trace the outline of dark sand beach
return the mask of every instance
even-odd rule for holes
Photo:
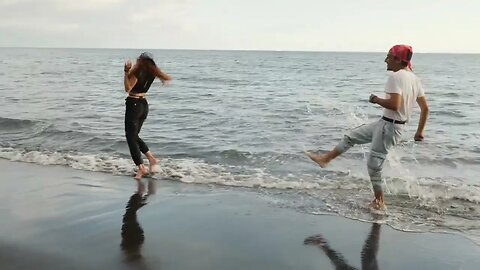
[[[256,193],[247,190],[215,188],[203,185],[192,185],[163,180],[146,180],[140,188],[152,193],[144,198],[137,194],[138,188],[133,178],[102,173],[87,172],[59,166],[44,166],[0,160],[1,179],[0,186],[0,270],[19,269],[195,269],[369,269],[478,269],[480,264],[480,247],[460,235],[428,233],[407,233],[394,230],[385,225],[365,223],[328,215],[308,215],[288,209],[279,208],[269,203]]]

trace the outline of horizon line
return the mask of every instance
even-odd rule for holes
[[[284,50],[262,49],[204,49],[182,48],[132,48],[110,47],[58,47],[36,46],[0,46],[0,49],[59,49],[100,50],[154,50],[177,51],[222,51],[229,52],[227,51],[238,52],[288,52],[311,53],[384,53],[388,50],[382,51],[366,51],[344,50]],[[419,52],[414,52],[417,54],[473,54],[475,55],[480,54],[480,52],[444,52],[440,51],[436,52],[425,52],[421,51]]]

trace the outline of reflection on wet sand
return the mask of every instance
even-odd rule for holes
[[[121,236],[122,240],[120,245],[124,253],[126,261],[130,262],[142,260],[142,248],[145,238],[144,232],[137,218],[137,211],[142,207],[146,205],[148,196],[155,193],[155,183],[151,178],[148,182],[148,189],[146,190],[144,181],[138,181],[137,191],[132,195],[130,197],[126,205],[126,210],[122,220]]]
[[[379,247],[379,243],[381,224],[373,223],[369,234],[363,246],[361,253],[362,270],[378,270],[378,264],[376,259]],[[321,249],[330,260],[335,267],[336,270],[352,270],[357,268],[349,265],[345,259],[342,254],[332,249],[326,240],[320,235],[315,235],[309,237],[304,240],[304,245],[309,245],[316,246]]]

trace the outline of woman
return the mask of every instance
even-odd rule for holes
[[[153,55],[145,51],[137,58],[137,62],[133,68],[130,59],[125,63],[124,70],[124,82],[125,90],[128,94],[126,101],[125,124],[125,129],[126,137],[132,159],[138,168],[135,179],[140,180],[144,175],[149,174],[143,163],[141,153],[145,154],[149,161],[150,169],[150,173],[154,173],[157,171],[156,166],[158,162],[145,143],[138,135],[141,129],[142,125],[148,114],[148,104],[145,95],[154,80],[158,77],[161,81],[163,85],[172,78],[160,70],[155,63],[153,59]]]

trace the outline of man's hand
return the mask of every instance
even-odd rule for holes
[[[424,139],[424,133],[422,132],[416,132],[414,138],[415,141],[423,141]]]
[[[371,94],[369,98],[369,102],[372,103],[376,104],[374,103],[376,103],[375,99],[376,101],[377,96],[373,94]]]

